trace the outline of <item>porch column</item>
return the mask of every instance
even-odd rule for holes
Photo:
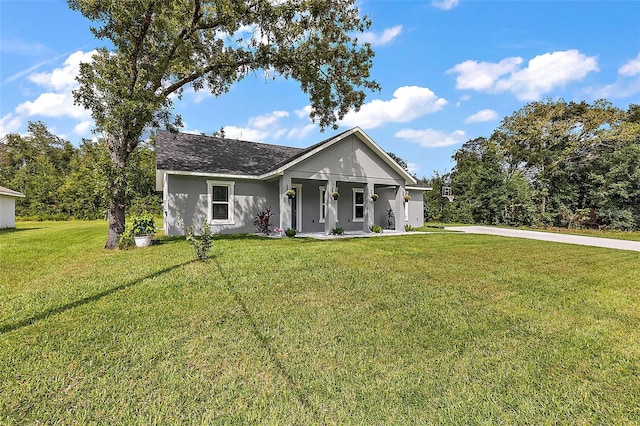
[[[291,176],[286,173],[280,177],[279,182],[279,227],[286,230],[286,229],[291,228],[292,221],[291,218],[291,204],[289,199],[285,193],[287,190],[291,188]]]
[[[375,218],[375,202],[371,199],[371,195],[375,192],[373,182],[367,182],[364,186],[364,203],[363,230],[366,234],[367,233],[371,232],[371,228],[374,224]]]
[[[339,200],[333,200],[332,194],[336,189],[337,185],[335,180],[330,179],[326,181],[325,192],[325,204],[326,208],[324,230],[326,235],[330,235],[332,229],[336,228],[337,222],[337,204]],[[342,193],[341,196],[345,196]]]
[[[405,217],[405,210],[404,201],[403,197],[405,193],[405,189],[404,182],[397,187],[395,198],[395,231],[404,231]]]

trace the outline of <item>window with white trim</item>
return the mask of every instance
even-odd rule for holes
[[[363,222],[364,218],[364,190],[361,188],[353,188],[353,213],[352,218],[353,222]]]
[[[234,190],[235,182],[223,181],[207,181],[208,187],[208,215],[209,223],[214,224],[234,224]]]

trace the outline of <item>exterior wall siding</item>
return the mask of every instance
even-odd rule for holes
[[[15,198],[8,196],[0,195],[0,229],[9,228],[15,228]]]
[[[169,175],[167,180],[168,188],[168,198],[165,202],[166,227],[165,232],[168,236],[184,235],[185,231],[179,226],[179,218],[182,218],[187,226],[193,225],[196,231],[200,230],[203,223],[208,217],[208,188],[207,181],[216,179],[174,175]],[[277,181],[265,182],[259,182],[236,180],[234,190],[235,195],[233,200],[234,224],[214,224],[210,225],[213,232],[222,234],[237,233],[253,233],[257,231],[253,222],[258,213],[268,207],[272,208],[272,222],[276,225],[279,213],[278,186]]]

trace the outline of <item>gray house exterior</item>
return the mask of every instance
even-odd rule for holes
[[[215,233],[256,233],[254,220],[258,213],[271,206],[273,225],[283,229],[294,228],[299,232],[330,233],[333,228],[342,227],[345,232],[354,231],[370,232],[371,225],[377,224],[386,229],[388,222],[387,211],[393,209],[392,228],[403,232],[406,224],[415,227],[423,226],[423,193],[427,188],[421,185],[357,126],[305,149],[205,136],[158,131],[156,143],[157,166],[156,175],[157,191],[163,191],[165,233],[170,236],[183,235],[185,231],[179,224],[180,219],[199,230],[203,222],[207,221]],[[296,194],[291,198],[286,193],[292,189]],[[379,196],[375,202],[370,195],[375,193]],[[332,195],[335,191],[340,195],[336,200]]]

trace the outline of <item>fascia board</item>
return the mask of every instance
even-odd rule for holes
[[[158,173],[165,173],[169,175],[191,176],[200,177],[205,177],[225,179],[233,179],[256,180],[262,180],[261,176],[248,175],[226,174],[219,173],[199,172],[188,171],[170,170],[158,169]]]

